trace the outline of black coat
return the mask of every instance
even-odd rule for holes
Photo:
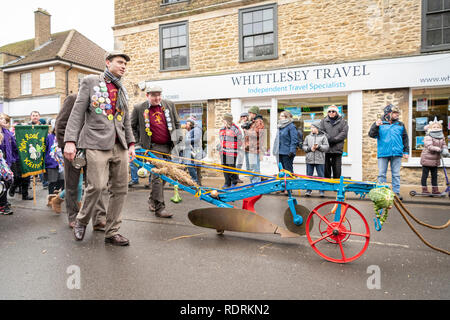
[[[347,121],[342,118],[340,115],[332,125],[331,120],[328,116],[321,120],[320,125],[320,130],[324,132],[328,140],[329,146],[329,150],[326,152],[329,153],[342,154],[343,152],[344,142],[347,137],[348,133],[348,126]]]

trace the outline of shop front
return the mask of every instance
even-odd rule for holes
[[[389,92],[374,100],[365,99],[367,92],[404,91],[408,93],[401,119],[407,127],[410,140],[410,158],[403,163],[404,167],[418,167],[424,133],[423,127],[425,123],[433,120],[435,116],[443,122],[445,135],[449,136],[450,99],[450,54],[435,54],[400,58],[375,60],[338,64],[289,68],[275,70],[155,81],[146,83],[160,85],[164,90],[164,97],[174,101],[184,118],[189,113],[196,113],[198,120],[201,116],[204,133],[204,143],[207,148],[208,160],[215,160],[214,148],[224,112],[231,112],[236,123],[241,113],[253,106],[259,106],[266,125],[265,152],[261,167],[262,173],[271,174],[278,172],[275,157],[271,154],[273,143],[276,137],[278,116],[281,111],[288,110],[293,114],[296,126],[302,129],[304,137],[310,133],[310,126],[313,121],[323,119],[328,106],[335,104],[349,125],[349,132],[344,148],[342,174],[346,177],[362,181],[373,172],[377,170],[376,165],[368,168],[363,162],[367,162],[364,154],[369,146],[367,135],[370,122],[374,122],[385,105],[393,101]],[[304,152],[298,149],[294,164],[294,172],[301,174],[306,173]]]

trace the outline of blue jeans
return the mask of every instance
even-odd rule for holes
[[[379,171],[378,178],[378,184],[386,184],[386,178],[389,161],[391,164],[392,184],[392,188],[395,194],[400,192],[400,173],[401,163],[402,157],[383,157],[378,159],[378,167]]]
[[[193,167],[189,166],[188,169],[188,171],[192,179],[198,184],[197,169],[197,167]]]
[[[247,170],[255,172],[260,173],[260,161],[259,154],[247,153],[245,153],[246,162],[247,168]],[[261,182],[261,177],[259,176],[250,176],[250,182],[253,183]]]
[[[314,167],[316,170],[317,176],[320,177],[324,177],[324,174],[325,164],[306,164],[306,175],[309,176],[313,176],[314,174]],[[306,190],[310,192],[312,191],[310,190]]]
[[[137,174],[137,173],[139,169],[134,163],[131,163],[129,164],[130,168],[131,178],[132,182],[137,183],[139,183],[139,178]]]

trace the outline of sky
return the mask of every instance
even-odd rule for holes
[[[51,16],[51,32],[54,33],[74,29],[76,30],[106,50],[112,50],[114,46],[113,32],[111,27],[114,25],[114,0],[77,0],[73,1],[61,0],[13,0],[9,1],[2,1],[0,9],[1,13],[0,24],[0,46],[11,43],[34,38],[34,12],[39,8],[46,10]]]

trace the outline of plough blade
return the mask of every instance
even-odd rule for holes
[[[228,231],[254,233],[259,233],[278,234],[282,237],[299,237],[299,235],[270,222],[269,220],[253,212],[244,209],[228,208],[203,208],[199,209],[194,209],[188,213],[188,218],[193,224],[197,226],[215,229],[219,231]]]

